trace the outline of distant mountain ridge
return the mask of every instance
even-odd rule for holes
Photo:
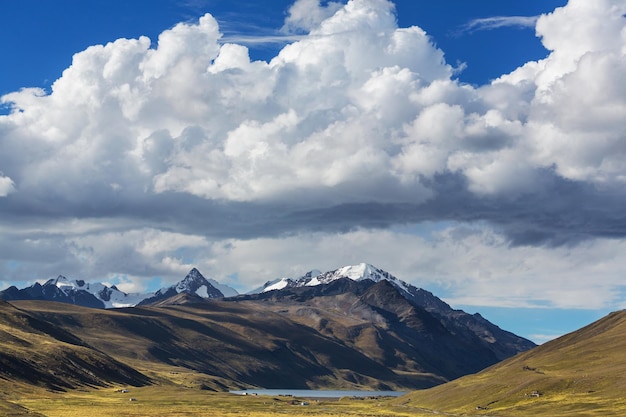
[[[501,329],[478,314],[471,315],[461,310],[452,309],[449,305],[431,293],[399,279],[388,272],[366,263],[347,266],[323,273],[318,270],[312,270],[298,278],[283,278],[268,282],[247,294],[249,296],[283,292],[288,293],[297,289],[316,288],[324,289],[330,284],[347,279],[355,283],[370,282],[377,283],[386,282],[396,289],[401,297],[414,306],[426,311],[442,324],[447,331],[465,342],[474,343],[478,341],[481,345],[494,353],[496,359],[501,360],[517,353],[535,347],[534,343]],[[20,290],[13,286],[0,292],[0,299],[9,300],[44,300],[62,302],[86,307],[105,308],[115,308],[167,304],[170,298],[180,294],[190,294],[206,300],[237,296],[237,291],[214,280],[206,278],[194,267],[180,282],[152,293],[128,294],[121,291],[114,286],[110,287],[100,283],[93,284],[80,280],[69,280],[62,276],[49,280],[43,285],[37,284]],[[175,301],[177,303],[192,302],[198,298],[183,297]],[[356,286],[343,292],[356,291]]]
[[[12,286],[0,292],[0,299],[7,301],[22,300],[42,300],[59,302],[94,308],[121,308],[147,304],[163,300],[180,293],[187,293],[194,294],[207,299],[238,295],[237,291],[214,280],[205,278],[198,269],[193,268],[183,280],[171,286],[159,289],[155,292],[141,293],[126,293],[120,290],[115,286],[110,287],[101,283],[88,283],[83,280],[71,280],[61,275],[55,279],[51,279],[42,284],[37,283],[22,289]]]
[[[274,291],[283,291],[291,289],[330,284],[335,281],[346,278],[356,282],[370,280],[376,283],[386,281],[396,288],[402,296],[412,304],[425,310],[437,318],[449,331],[468,340],[478,337],[482,344],[493,350],[499,360],[507,358],[513,354],[535,347],[534,343],[501,329],[478,314],[471,315],[461,310],[452,309],[449,305],[428,291],[414,286],[397,278],[388,272],[366,263],[348,266],[324,273],[314,270],[298,278],[284,278],[268,282],[247,295],[268,293]]]
[[[430,387],[475,372],[536,346],[530,341],[501,329],[477,314],[473,315],[454,309],[428,291],[414,286],[370,264],[363,263],[325,272],[311,271],[298,278],[286,278],[267,283],[256,293],[228,297],[194,268],[178,283],[149,294],[126,294],[113,287],[61,277],[20,290],[14,287],[0,293],[1,298],[31,297],[15,304],[79,337],[96,348],[131,360],[139,356],[155,363],[181,366],[201,372],[221,386],[248,385],[280,388],[291,387],[347,387],[366,386],[373,389]],[[132,304],[137,308],[106,311],[101,308],[79,314],[82,306],[97,307],[117,306]],[[49,300],[84,305],[73,307],[27,300]],[[101,337],[107,332],[117,335],[111,340]]]
[[[366,263],[360,263],[360,264],[342,267],[338,269],[323,273],[318,270],[311,270],[301,277],[295,279],[291,278],[283,278],[268,282],[255,290],[249,292],[248,294],[252,294],[289,288],[327,284],[335,280],[342,278],[348,278],[355,281],[359,281],[367,279],[377,282],[384,280],[388,281],[401,290],[410,293],[412,289],[419,289],[397,278],[388,272]]]
[[[102,283],[89,283],[82,280],[71,280],[61,275],[42,284],[37,283],[22,289],[12,286],[0,292],[0,299],[9,301],[14,300],[44,300],[60,302],[95,308],[116,308],[133,307],[139,305],[145,305],[163,300],[180,293],[191,293],[207,299],[238,296],[238,292],[234,289],[215,280],[205,278],[197,268],[193,268],[181,281],[171,286],[162,288],[154,292],[140,293],[126,293],[120,290],[114,285],[110,287]],[[318,270],[313,270],[296,279],[290,278],[284,278],[270,281],[248,294],[260,293],[274,290],[304,286],[312,286],[326,284],[340,278],[346,277],[356,281],[367,279],[377,282],[381,280],[386,280],[408,293],[419,289],[370,264],[362,263],[357,265],[347,266],[331,271],[323,273]]]
[[[255,291],[248,293],[249,297],[260,297],[269,296],[274,293],[285,294],[296,291],[300,294],[306,294],[305,289],[318,287],[322,288],[345,279],[358,283],[370,281],[376,283],[387,282],[397,290],[398,294],[412,305],[426,311],[444,326],[446,330],[465,342],[472,343],[477,342],[492,352],[499,361],[537,346],[532,342],[502,329],[485,319],[479,314],[469,314],[461,310],[455,310],[442,300],[426,290],[419,288],[399,279],[388,272],[366,263],[356,265],[348,266],[324,273],[317,271],[312,271],[297,279],[285,278],[269,282]]]
[[[36,283],[31,286],[21,289],[12,286],[0,292],[0,298],[7,301],[20,300],[41,300],[61,302],[71,304],[87,307],[98,308],[106,308],[129,307],[135,305],[145,298],[145,294],[128,294],[121,291],[114,286],[110,287],[100,283],[87,283],[83,280],[71,280],[61,275],[55,279],[51,279],[42,284]]]

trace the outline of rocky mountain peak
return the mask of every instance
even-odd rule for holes
[[[203,285],[208,285],[212,286],[200,272],[198,269],[194,268],[176,285],[177,292],[186,292],[190,293],[194,292]]]

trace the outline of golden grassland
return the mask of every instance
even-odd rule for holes
[[[128,382],[109,382],[91,377],[93,366],[81,367],[76,364],[105,364],[116,372],[120,366],[110,365],[98,350],[88,350],[85,346],[62,342],[44,332],[50,330],[64,340],[71,337],[53,328],[27,331],[29,323],[44,326],[21,311],[5,308],[9,314],[0,315],[0,417],[145,416],[219,416],[262,417],[279,415],[332,417],[355,416],[421,417],[434,415],[519,417],[534,416],[626,416],[626,311],[616,312],[584,328],[504,361],[476,374],[467,376],[427,390],[416,391],[399,398],[321,400],[260,396],[239,396],[222,392],[229,384],[228,380],[172,364],[165,364],[140,355],[129,360],[132,350],[141,351],[142,343],[135,341],[115,351],[120,361],[131,361],[134,368],[149,379],[150,383],[122,386]],[[74,389],[50,390],[54,385],[29,380],[28,376],[47,377],[51,374]],[[64,367],[80,371],[80,378],[57,371]],[[101,336],[106,341],[115,338],[116,333],[112,330]],[[84,334],[90,342],[96,343],[95,335]],[[100,318],[94,312],[87,318]],[[22,375],[18,379],[11,372]]]
[[[188,416],[261,417],[287,415],[294,417],[316,416],[323,417],[355,416],[370,417],[411,417],[432,416],[432,413],[392,402],[390,398],[375,398],[359,399],[349,398],[322,400],[287,397],[259,396],[243,396],[225,393],[217,393],[177,387],[153,386],[140,388],[128,388],[128,392],[120,392],[120,388],[111,388],[92,390],[75,390],[67,392],[51,392],[42,390],[23,396],[15,396],[4,402],[0,399],[0,415],[11,416],[82,417],[86,416],[97,417],[126,416],[130,417],[157,416],[179,417]]]
[[[548,416],[552,417],[569,416],[626,416],[626,350],[624,346],[626,339],[626,310],[610,315],[584,328],[491,367],[477,374],[467,376],[428,390],[413,392],[401,400],[406,404],[442,410],[452,415],[523,416]]]

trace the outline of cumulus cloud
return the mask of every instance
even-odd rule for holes
[[[342,7],[342,3],[338,2],[329,2],[324,6],[322,6],[320,0],[296,0],[294,4],[289,8],[287,17],[282,30],[287,33],[309,32],[317,27],[325,20],[331,16]]]
[[[9,194],[15,191],[15,185],[12,179],[8,177],[4,176],[3,177],[0,172],[0,197],[5,197]]]
[[[24,241],[12,251],[16,260],[35,248],[42,253],[70,253],[68,260],[49,265],[92,274],[176,278],[209,248],[215,253],[229,238],[237,248],[264,238],[282,242],[317,231],[316,239],[357,239],[354,230],[385,234],[384,229],[426,222],[484,223],[504,242],[488,256],[502,256],[508,246],[533,249],[537,262],[549,262],[540,256],[541,250],[561,256],[557,251],[589,240],[626,237],[623,215],[626,175],[626,90],[621,79],[626,69],[626,0],[572,0],[565,6],[537,19],[536,32],[549,52],[545,59],[528,63],[484,86],[467,86],[454,78],[454,71],[428,34],[419,27],[398,28],[394,5],[386,0],[353,0],[343,3],[298,0],[290,9],[283,29],[299,35],[268,62],[251,60],[247,46],[222,36],[218,23],[210,14],[164,31],[153,44],[149,38],[120,39],[79,52],[49,92],[28,88],[2,96],[2,102],[12,109],[0,118],[0,208],[5,236],[17,234]],[[143,239],[175,242],[152,252],[139,244]],[[114,266],[123,253],[130,254],[124,268]],[[361,246],[353,245],[354,250],[376,257]],[[23,265],[5,272],[16,277]],[[33,236],[15,230],[28,226]],[[524,290],[523,297],[542,297]],[[495,24],[511,24],[513,20],[501,19]],[[51,232],[61,223],[69,228]],[[227,258],[236,252],[224,249]],[[114,247],[130,248],[116,253]]]

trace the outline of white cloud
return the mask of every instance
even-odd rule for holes
[[[592,309],[620,307],[623,284],[622,271],[626,264],[618,255],[625,249],[626,242],[610,240],[599,240],[574,247],[547,248],[543,247],[510,247],[506,237],[483,226],[439,225],[433,233],[417,236],[407,230],[387,231],[371,231],[363,230],[334,235],[320,233],[294,236],[280,239],[229,240],[212,243],[209,272],[223,280],[236,273],[239,281],[230,283],[239,286],[239,290],[252,289],[266,281],[280,277],[297,277],[312,269],[330,270],[349,264],[369,262],[417,286],[425,288],[447,288],[446,300],[455,305],[464,305],[504,307],[539,307]],[[288,252],[289,262],[284,261]]]
[[[526,305],[536,303],[572,306],[613,304],[620,261],[601,255],[622,248],[626,139],[626,88],[621,78],[626,69],[626,0],[571,0],[568,5],[538,19],[536,31],[550,52],[545,59],[527,64],[488,85],[476,87],[458,83],[443,54],[420,27],[398,28],[393,4],[385,0],[350,0],[344,5],[302,0],[295,3],[286,22],[288,30],[306,30],[269,62],[251,61],[248,49],[231,38],[226,43],[212,15],[164,31],[153,48],[148,38],[117,40],[79,52],[48,93],[38,89],[24,89],[1,97],[14,111],[0,118],[0,197],[0,207],[5,235],[0,241],[6,261],[11,256],[25,262],[11,277],[31,268],[43,276],[74,272],[78,275],[178,278],[190,265],[204,266],[224,280],[238,272],[241,285],[254,285],[253,279],[365,261],[387,269],[402,278],[431,280],[450,286],[453,301],[494,305]],[[483,230],[459,238],[442,237],[434,243],[408,234],[369,230],[426,221],[482,221],[503,233]],[[600,286],[568,279],[571,269],[603,278]],[[579,246],[544,248],[509,244],[577,242],[597,238]],[[597,256],[586,265],[576,260]]]
[[[4,176],[3,177],[0,172],[0,197],[5,197],[11,193],[15,191],[15,184],[11,178]]]
[[[338,2],[328,2],[326,6],[322,6],[320,0],[296,0],[294,4],[289,8],[287,17],[282,30],[288,33],[309,32],[318,27],[325,20],[331,16],[341,8],[342,4]]]
[[[421,179],[447,173],[461,173],[477,195],[527,192],[538,170],[554,167],[561,178],[607,185],[622,184],[626,178],[623,146],[626,93],[620,78],[625,69],[623,2],[598,1],[592,4],[577,0],[539,19],[536,30],[552,53],[543,61],[529,64],[489,85],[476,89],[451,80],[453,71],[421,28],[397,28],[393,4],[383,0],[353,0],[344,5],[304,1],[295,2],[290,16],[318,15],[309,35],[287,46],[270,63],[250,61],[246,46],[221,42],[217,22],[208,14],[194,24],[180,24],[162,33],[154,50],[148,38],[121,39],[103,46],[95,46],[75,55],[72,64],[54,84],[51,95],[31,88],[2,97],[21,110],[1,119],[4,136],[0,161],[13,182],[33,193],[56,188],[61,196],[78,189],[88,193],[113,188],[119,191],[185,192],[205,198],[241,201],[282,200],[293,194],[337,190],[347,203],[370,198],[371,190],[356,191],[360,181],[396,183],[395,201],[405,201],[407,187],[428,199]],[[303,12],[317,9],[320,15]]]

